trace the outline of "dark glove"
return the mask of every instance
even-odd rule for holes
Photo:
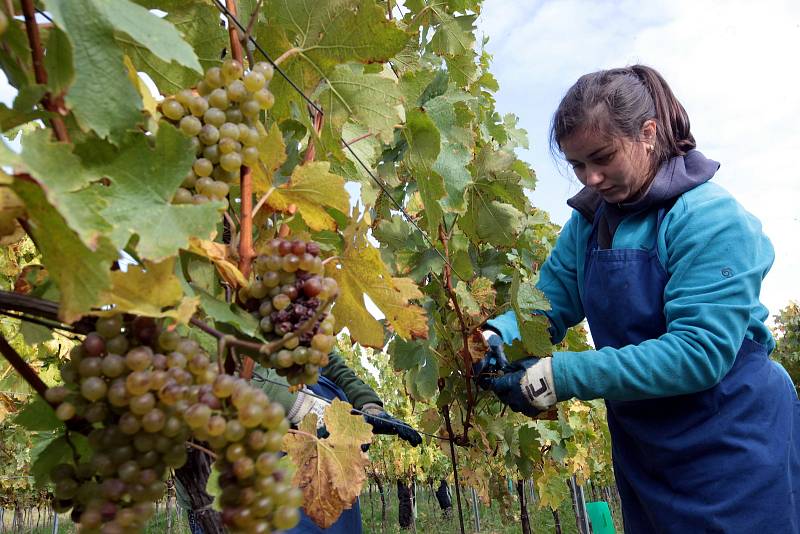
[[[372,433],[377,434],[396,435],[400,438],[415,446],[419,445],[422,441],[421,435],[411,427],[398,419],[393,417],[386,413],[380,405],[372,403],[367,403],[362,408],[366,422],[373,426]]]
[[[486,354],[480,361],[473,364],[473,376],[476,380],[478,385],[484,390],[491,389],[492,381],[500,375],[503,370],[507,368],[509,364],[504,352],[504,344],[502,339],[499,335],[492,331],[485,331],[483,334],[488,347]]]
[[[533,357],[517,361],[507,367],[504,375],[492,379],[491,388],[501,401],[515,411],[534,418],[541,412],[550,409],[557,400],[553,384],[552,365],[552,358],[537,358]]]

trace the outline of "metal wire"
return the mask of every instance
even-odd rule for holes
[[[385,418],[364,412],[353,407],[351,411],[362,415],[377,419],[397,425],[402,426],[417,432],[420,434],[444,441],[450,441],[450,439],[448,438],[424,432],[417,429],[398,419],[393,419]],[[289,389],[290,385],[270,379],[254,371],[252,375],[256,380],[266,382]],[[318,395],[307,388],[302,390],[303,393],[326,402],[331,403],[330,399]]]

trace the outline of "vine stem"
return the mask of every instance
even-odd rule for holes
[[[294,47],[287,50],[272,62],[276,65],[280,65],[284,61],[289,58],[301,52],[302,52],[302,48]]]
[[[465,367],[465,376],[467,395],[467,406],[466,415],[464,423],[464,430],[463,441],[466,442],[467,438],[467,433],[470,426],[470,419],[475,402],[472,387],[472,359],[469,350],[469,338],[470,332],[454,291],[452,286],[451,265],[449,259],[448,238],[441,223],[439,226],[439,237],[443,247],[445,259],[444,272],[444,276],[445,288],[459,320],[461,327],[463,346],[461,352],[462,359]]]
[[[296,429],[291,428],[287,430],[287,433],[291,434],[300,435],[304,436],[309,437],[315,440],[319,440],[320,439],[316,436],[315,436],[310,433]]]
[[[446,425],[446,429],[448,433],[451,458],[451,462],[453,470],[459,516],[461,534],[465,534],[464,520],[463,515],[461,499],[460,484],[457,464],[457,460],[454,439],[454,434],[451,423],[449,409],[449,405],[444,405],[442,412]]]
[[[0,335],[0,352],[25,381],[45,400],[45,393],[47,389],[47,385],[42,380],[34,369],[30,367],[27,363],[8,342],[5,336]]]
[[[35,79],[38,84],[46,86],[48,77],[47,72],[44,66],[44,55],[42,47],[38,24],[35,18],[35,9],[33,0],[22,0],[21,5],[25,21],[26,31],[31,50]],[[62,142],[69,142],[70,140],[64,123],[59,113],[59,104],[48,91],[42,98],[41,102],[44,108],[53,114],[51,121],[57,139]],[[9,16],[13,16],[13,11]]]
[[[252,261],[255,256],[253,244],[253,198],[252,175],[250,168],[243,165],[240,170],[240,197],[241,201],[239,235],[239,258],[238,267],[245,279],[249,277]],[[236,24],[229,20],[228,26],[232,58],[242,64],[243,60],[242,44],[239,38]],[[247,378],[251,376],[255,363],[251,358],[245,357],[242,370],[240,376]],[[226,7],[232,18],[237,16],[236,0],[226,0]],[[251,23],[255,16],[255,12],[251,17]]]
[[[217,454],[212,451],[211,450],[196,443],[189,441],[185,441],[186,445],[201,451],[207,454],[212,458],[216,460],[217,458]]]
[[[190,318],[190,324],[219,339],[224,340],[227,346],[232,347],[239,347],[257,352],[261,354],[270,354],[284,347],[286,343],[293,339],[298,338],[310,330],[315,325],[317,321],[328,309],[329,303],[325,302],[320,304],[312,317],[307,320],[290,335],[270,343],[260,343],[241,340],[231,335],[226,334],[209,325],[197,317]],[[244,376],[244,369],[240,375],[241,377],[249,379],[252,375],[252,368],[249,376]],[[246,361],[248,360],[253,361],[248,357]]]
[[[309,108],[309,112],[313,115],[313,127],[318,137],[320,135],[324,120],[324,114],[316,112],[313,109]],[[310,137],[308,147],[304,159],[304,163],[305,163],[315,160],[316,150],[316,144],[313,139],[313,137]]]

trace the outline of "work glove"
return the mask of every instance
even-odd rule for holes
[[[413,446],[418,446],[422,441],[421,435],[411,427],[402,421],[388,414],[379,404],[373,403],[367,403],[362,408],[366,422],[371,425],[373,434],[397,435],[401,439],[405,440]]]
[[[473,376],[476,380],[478,385],[484,390],[491,389],[491,385],[494,378],[498,377],[504,369],[508,367],[509,363],[504,353],[504,344],[502,338],[495,332],[491,330],[486,330],[481,333],[488,347],[486,354],[481,360],[473,364]]]
[[[490,388],[504,404],[508,405],[513,411],[521,413],[530,417],[536,417],[539,413],[549,410],[557,401],[556,393],[554,387],[552,368],[552,357],[538,358],[532,357],[515,362],[506,368],[503,376],[492,378]]]
[[[325,410],[331,403],[313,394],[310,390],[303,388],[298,393],[295,401],[286,416],[289,422],[296,428],[308,413],[314,413],[317,417],[317,424],[318,434],[320,433],[320,429],[324,429],[324,422],[323,418]],[[327,429],[322,432],[327,435]]]

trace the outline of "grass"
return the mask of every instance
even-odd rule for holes
[[[398,501],[394,486],[386,495],[386,522],[382,524],[380,495],[375,491],[363,491],[361,497],[362,526],[364,534],[407,534],[411,532],[430,534],[443,534],[460,533],[458,513],[454,494],[452,515],[448,518],[444,516],[433,493],[426,487],[419,486],[417,490],[417,516],[411,531],[400,529],[398,521]],[[493,501],[489,507],[478,502],[478,514],[481,534],[517,534],[521,533],[519,505],[515,498],[510,510],[501,510],[501,503]],[[13,510],[6,509],[0,529],[1,533],[52,534],[52,512],[43,512],[39,528],[31,527],[37,520],[36,511],[22,530],[11,531]],[[555,532],[553,516],[549,509],[540,510],[536,503],[528,503],[528,512],[533,534],[551,534]],[[567,500],[558,511],[563,534],[578,534],[576,520],[571,503]],[[167,514],[162,502],[155,516],[147,526],[146,534],[165,534],[167,530]],[[172,517],[172,534],[190,534],[185,512],[174,506],[170,510]],[[475,534],[474,515],[468,495],[462,497],[465,532]],[[68,514],[60,514],[58,534],[73,534],[77,531]],[[614,520],[618,522],[619,511],[614,510]],[[621,533],[623,529],[617,524],[617,532]]]

